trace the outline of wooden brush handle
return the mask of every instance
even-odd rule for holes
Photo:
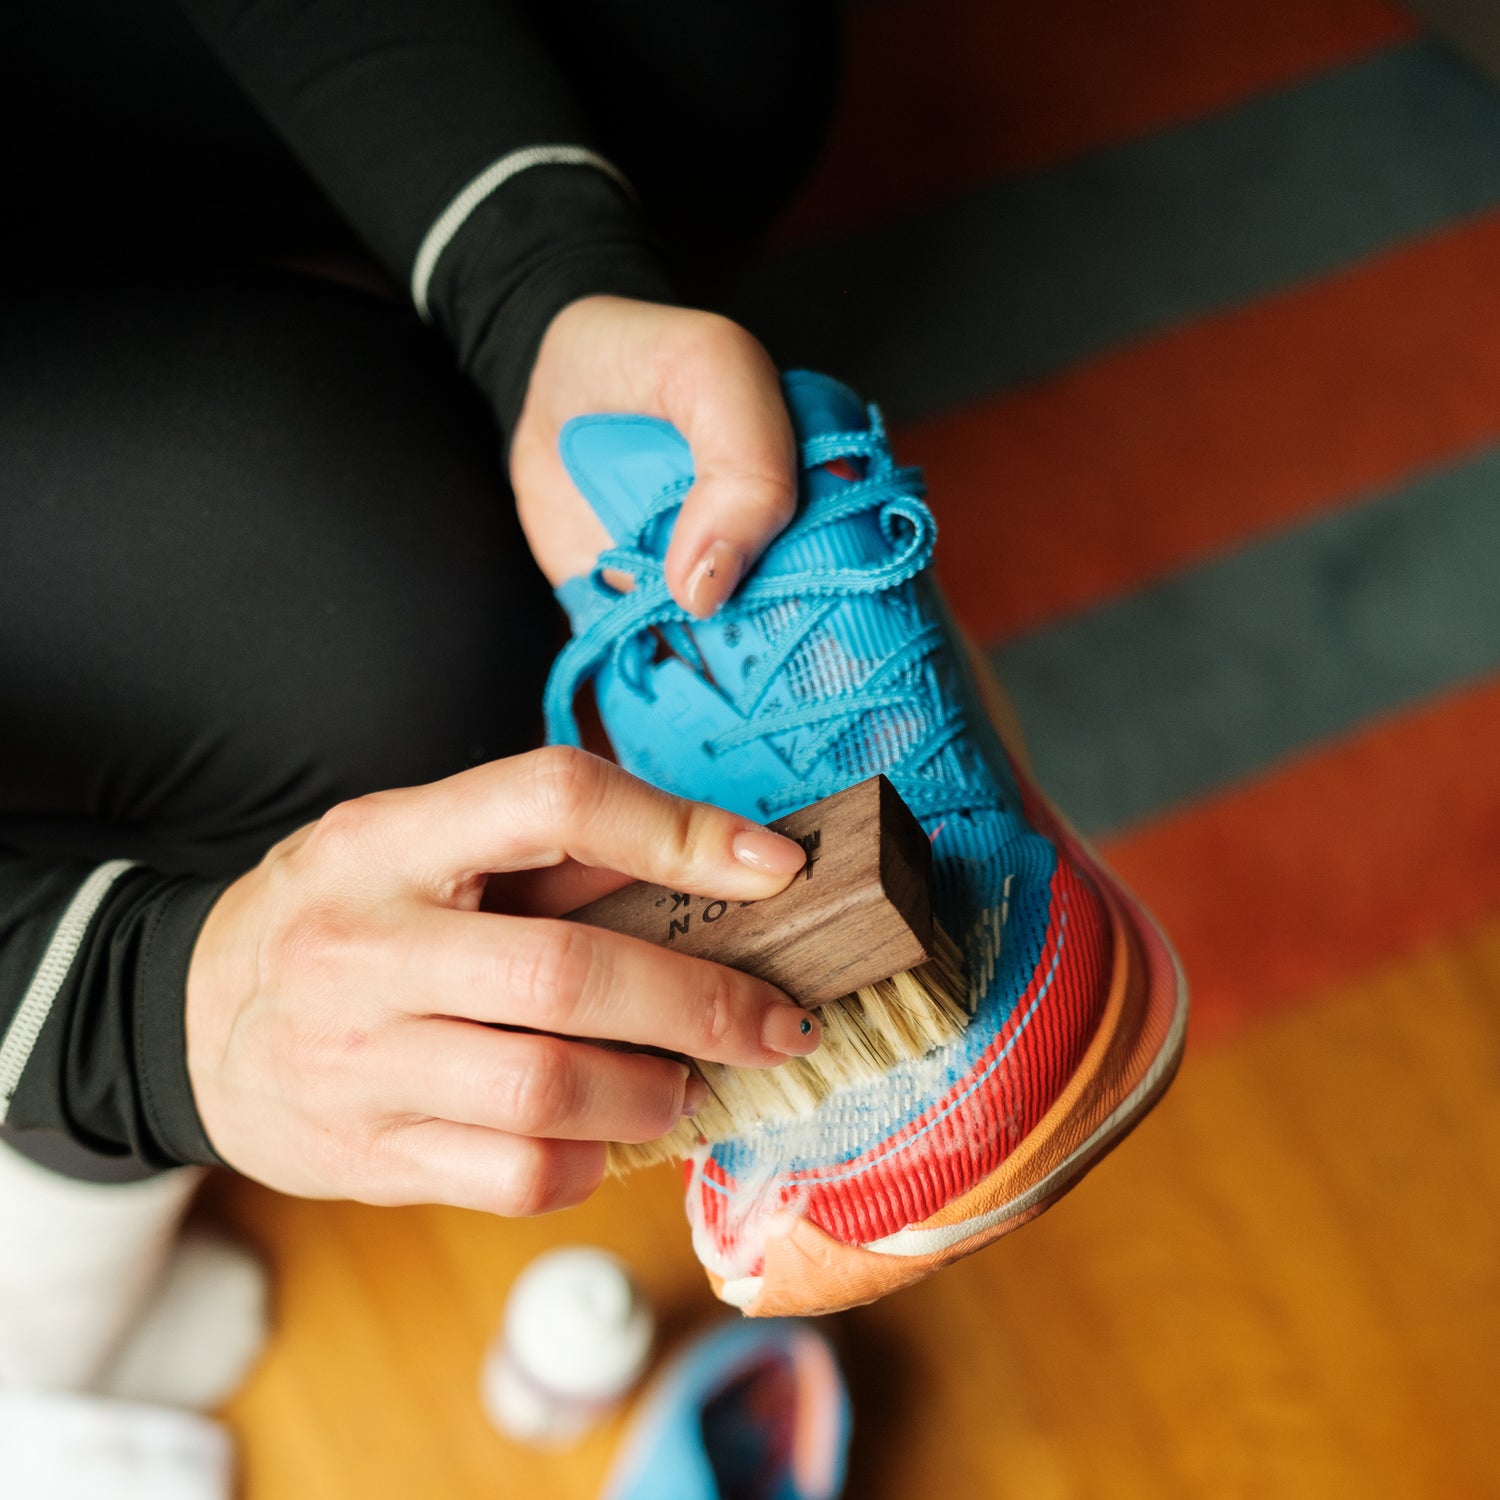
[[[776,985],[805,1006],[816,1006],[925,963],[932,957],[931,846],[923,830],[886,777],[877,776],[767,825],[804,846],[808,863],[784,892],[761,901],[748,903],[693,896],[640,881],[569,913],[567,919],[621,932],[740,969]]]

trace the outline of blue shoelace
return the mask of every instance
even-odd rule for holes
[[[797,707],[761,710],[762,703],[803,643],[850,597],[875,595],[899,588],[928,567],[937,527],[925,500],[920,470],[894,465],[877,410],[872,406],[870,431],[820,435],[801,446],[803,468],[863,459],[866,474],[845,488],[807,499],[792,526],[798,538],[873,511],[889,553],[858,565],[776,572],[763,565],[752,572],[712,624],[723,625],[782,605],[799,605],[800,615],[758,662],[731,702],[743,722],[704,744],[705,753],[715,757],[751,741],[802,729],[820,730],[801,743],[785,794],[756,799],[762,816],[769,819],[843,789],[849,778],[813,771],[858,722],[882,714],[889,761],[876,767],[890,777],[919,819],[993,804],[992,796],[940,769],[939,756],[967,730],[963,709],[943,692],[932,660],[944,640],[940,626],[928,619],[903,644],[869,670],[859,685]],[[561,652],[549,677],[544,702],[549,741],[575,745],[581,742],[573,706],[580,685],[609,665],[643,700],[651,697],[647,670],[662,631],[689,639],[698,621],[670,597],[662,559],[643,540],[662,533],[661,519],[682,504],[686,482],[671,487],[651,502],[629,540],[601,554],[590,577],[602,610]],[[624,594],[603,581],[607,569],[633,576],[636,587]],[[775,542],[762,563],[775,563]]]

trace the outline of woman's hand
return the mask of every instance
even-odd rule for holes
[[[754,900],[781,891],[804,862],[798,845],[731,813],[674,798],[581,751],[549,749],[493,763],[427,786],[380,793],[342,804],[282,842],[225,893],[210,914],[191,961],[187,997],[188,1070],[202,1121],[214,1148],[239,1171],[287,1193],[387,1204],[442,1202],[507,1215],[535,1214],[581,1202],[601,1180],[605,1140],[642,1141],[661,1135],[695,1105],[686,1065],[672,1057],[602,1048],[574,1038],[610,1039],[738,1065],[768,1066],[818,1046],[819,1025],[775,988],[730,969],[556,917],[634,877],[721,899]]]
[[[673,598],[700,618],[707,618],[727,599],[747,569],[793,516],[797,491],[796,447],[775,368],[764,348],[742,327],[713,314],[596,295],[570,304],[553,319],[542,342],[511,445],[510,472],[521,521],[538,564],[554,585],[588,571],[610,540],[566,473],[557,448],[560,429],[571,417],[600,412],[638,413],[666,418],[681,431],[693,451],[696,479],[674,528],[666,563],[666,579]]]

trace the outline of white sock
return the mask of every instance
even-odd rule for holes
[[[183,1168],[139,1183],[101,1185],[69,1179],[37,1166],[0,1142],[0,1386],[94,1393],[128,1401],[208,1411],[232,1395],[259,1354],[267,1338],[267,1275],[252,1253],[215,1234],[196,1230],[179,1237],[179,1225],[203,1171]]]
[[[232,1484],[233,1453],[227,1433],[216,1424],[191,1414],[63,1393],[0,1389],[0,1491],[24,1500],[229,1500]]]
[[[85,1391],[98,1379],[158,1283],[186,1206],[203,1175],[201,1168],[185,1168],[129,1184],[90,1184],[62,1176],[36,1165],[0,1141],[0,1385],[59,1391]]]
[[[246,1248],[216,1234],[189,1228],[175,1247],[158,1287],[93,1388],[102,1396],[208,1412],[217,1407],[237,1390],[264,1347],[268,1333],[268,1277],[263,1263]]]

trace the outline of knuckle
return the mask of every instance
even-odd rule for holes
[[[691,331],[691,343],[693,351],[703,362],[715,365],[727,360],[767,359],[764,349],[756,338],[745,328],[731,319],[720,314],[704,312],[696,320]]]
[[[742,462],[733,476],[732,485],[725,481],[715,491],[715,507],[720,510],[719,524],[740,536],[754,537],[758,545],[764,545],[792,520],[797,508],[797,489],[791,475],[769,467],[748,467]]]
[[[357,1148],[353,1170],[357,1173],[358,1191],[353,1195],[359,1201],[381,1207],[397,1207],[432,1199],[434,1189],[421,1170],[420,1158],[413,1156],[406,1121],[389,1120],[371,1128]]]
[[[759,504],[767,519],[778,526],[783,526],[791,520],[796,510],[797,498],[795,486],[786,475],[768,476],[761,480],[759,490]]]
[[[286,979],[310,981],[330,978],[345,968],[362,945],[355,923],[337,904],[320,902],[301,908],[285,922],[280,932],[275,967],[279,976]]]
[[[313,826],[310,836],[303,848],[308,856],[340,863],[360,856],[370,838],[372,826],[378,819],[378,796],[368,795],[337,804],[322,815]]]
[[[545,1039],[534,1039],[533,1044],[519,1050],[515,1067],[501,1083],[502,1109],[511,1129],[523,1135],[543,1137],[555,1135],[568,1124],[576,1112],[580,1090],[577,1071],[563,1046]]]
[[[699,1033],[703,1056],[722,1055],[729,1047],[739,1028],[740,995],[733,976],[720,965],[704,963],[705,972],[699,994]]]
[[[715,830],[719,827],[723,814],[705,805],[686,801],[674,801],[670,810],[667,834],[676,853],[676,859],[685,871],[697,872],[707,856],[710,867],[718,862],[711,857],[715,846]]]
[[[505,1165],[497,1175],[495,1186],[495,1212],[506,1217],[532,1217],[546,1212],[552,1207],[556,1192],[552,1153],[544,1141],[523,1138],[516,1141]]]
[[[308,1146],[309,1168],[315,1179],[324,1183],[332,1194],[361,1202],[374,1202],[385,1182],[378,1164],[379,1153],[376,1137],[363,1129],[330,1129],[320,1131]]]
[[[774,381],[774,367],[763,345],[746,329],[724,315],[703,311],[694,311],[676,320],[672,337],[661,342],[655,351],[656,377],[663,386],[679,395],[688,395],[705,380],[723,374],[727,367],[748,364],[761,365]]]
[[[591,983],[594,964],[588,930],[567,922],[534,922],[527,941],[519,945],[512,959],[513,987],[528,1001],[531,1022],[549,1029],[564,1029],[575,1015]]]
[[[593,813],[599,800],[603,779],[602,763],[597,758],[578,748],[569,746],[551,746],[534,753],[531,765],[532,796],[539,810],[550,826],[571,826],[587,820]]]

